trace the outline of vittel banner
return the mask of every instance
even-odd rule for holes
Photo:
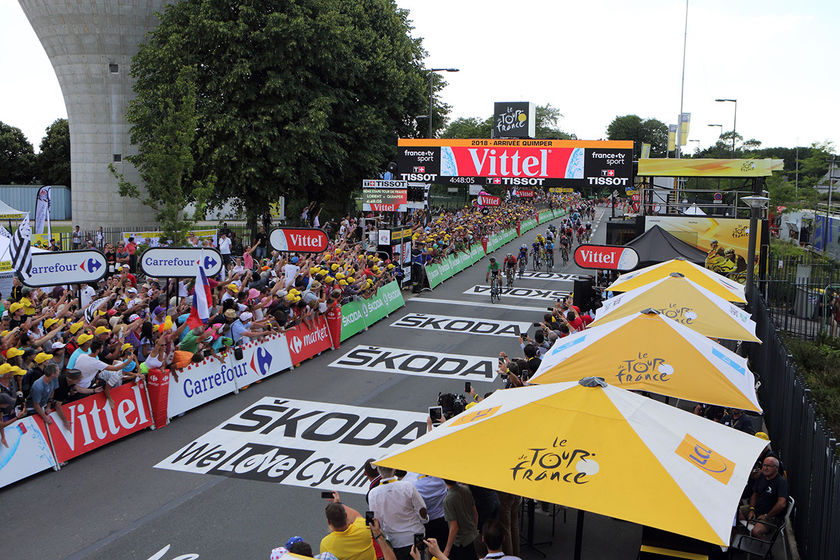
[[[265,397],[177,451],[159,463],[155,468],[248,479],[316,489],[364,494],[369,484],[363,470],[364,460],[402,447],[426,432],[426,413],[419,413],[270,397]]]
[[[632,185],[632,141],[591,141],[524,139],[399,139],[398,144],[398,175],[401,180],[422,181],[443,184],[490,184],[511,187],[564,187],[573,188],[615,186],[625,187]]]
[[[242,360],[236,360],[233,351],[223,355],[221,360],[211,357],[206,358],[200,363],[192,364],[181,370],[175,370],[169,379],[167,412],[170,418],[223,396],[280,371],[291,368],[292,363],[285,335],[277,334],[266,337],[258,342],[245,343],[242,347],[243,355]]]

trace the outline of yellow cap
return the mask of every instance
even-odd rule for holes
[[[32,302],[26,297],[23,297],[19,302],[25,307],[30,307],[32,306]]]
[[[0,376],[7,374],[11,372],[13,367],[11,364],[7,363],[2,363],[4,364],[0,364]]]
[[[23,310],[25,311],[25,315],[33,315],[37,312],[36,311],[34,307],[27,307]]]
[[[8,330],[4,330],[0,332],[0,337],[4,337],[8,335],[10,331]]]
[[[53,354],[43,353],[45,352],[40,352],[34,357],[34,361],[39,364],[41,364],[44,362],[53,358]]]
[[[351,284],[355,282],[355,279],[352,277],[347,277],[346,281],[347,281],[348,284]]]
[[[6,353],[6,357],[8,358],[12,358],[23,355],[24,351],[22,349],[15,347],[11,347],[13,348],[8,349]]]
[[[9,309],[10,313],[12,313],[12,314],[21,309],[25,307],[21,303],[17,302],[14,302],[16,303],[12,303]]]
[[[94,334],[96,336],[107,333],[111,333],[111,330],[103,326],[100,326],[95,329]]]
[[[340,280],[345,278],[345,276],[344,274],[339,272],[340,273],[336,273],[335,277]]]
[[[53,318],[49,318],[44,321],[44,327],[48,329],[58,322],[58,320]]]
[[[764,440],[769,441],[770,439],[768,434],[764,432],[760,431],[760,432],[755,433],[755,437],[757,437]]]
[[[329,283],[330,283],[334,282],[334,278],[329,276],[328,276],[324,278],[324,282]]]
[[[12,366],[12,373],[16,376],[21,376],[26,375],[27,372],[28,371],[17,366]]]
[[[78,336],[77,341],[79,345],[82,345],[89,341],[93,339],[93,336],[88,333],[82,333],[82,334]]]
[[[226,288],[230,290],[234,293],[238,293],[239,292],[239,288],[234,284],[228,284]]]
[[[339,284],[345,286],[347,285],[347,281],[342,279],[342,280],[339,281]]]
[[[121,353],[126,351],[128,349],[132,349],[132,345],[129,343],[124,343],[121,347]]]
[[[80,322],[73,323],[70,325],[69,330],[71,334],[76,334],[76,333],[83,325],[83,321],[78,321]]]

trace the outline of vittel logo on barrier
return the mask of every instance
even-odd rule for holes
[[[271,354],[263,348],[258,347],[251,359],[250,364],[252,370],[257,373],[264,376],[268,373],[273,358]]]
[[[107,440],[125,430],[130,430],[139,424],[145,424],[149,422],[142,399],[139,385],[133,385],[130,397],[120,400],[115,409],[106,403],[98,403],[94,401],[73,404],[64,408],[69,410],[68,418],[70,425],[69,431],[62,422],[54,423],[69,448],[73,452],[78,442],[81,447],[93,445],[96,441]]]

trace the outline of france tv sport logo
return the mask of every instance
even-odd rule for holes
[[[272,356],[268,351],[261,347],[258,347],[251,359],[250,364],[252,370],[262,376],[266,375],[269,371],[272,360]]]
[[[102,266],[100,262],[95,259],[92,258],[85,260],[79,265],[82,270],[87,272],[92,273],[96,272]]]

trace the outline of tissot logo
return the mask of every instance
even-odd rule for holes
[[[259,347],[254,354],[250,362],[251,369],[255,372],[261,375],[265,375],[268,373],[272,360],[272,355],[263,348]]]

